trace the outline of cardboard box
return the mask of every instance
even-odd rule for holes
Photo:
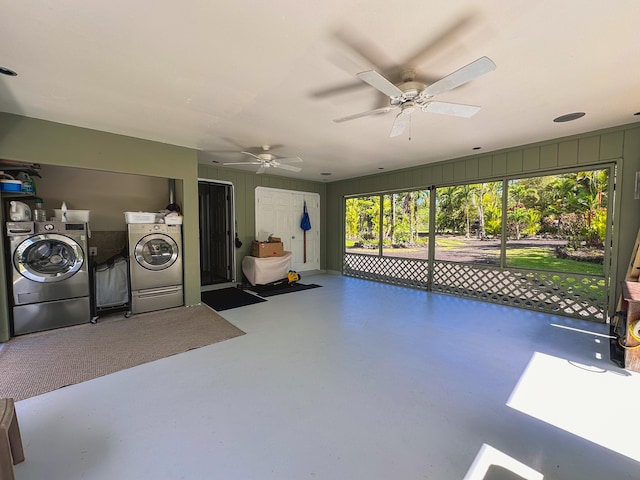
[[[252,243],[251,256],[260,258],[273,257],[281,257],[284,255],[283,242],[263,242],[253,241]]]

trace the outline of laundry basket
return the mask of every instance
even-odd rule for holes
[[[116,255],[105,262],[97,265],[93,268],[94,294],[94,309],[91,322],[96,323],[99,317],[99,313],[109,311],[113,312],[120,311],[124,311],[127,318],[131,315],[131,302],[128,259],[121,255]]]

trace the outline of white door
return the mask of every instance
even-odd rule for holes
[[[265,240],[271,235],[282,238],[284,250],[292,252],[292,260],[291,269],[299,272],[320,269],[320,237],[319,233],[320,219],[320,202],[319,195],[315,193],[299,192],[261,187],[256,187],[256,239]],[[305,200],[312,229],[306,232],[306,263],[304,258],[305,244],[305,234],[301,227],[301,223]]]
[[[291,198],[292,210],[292,269],[296,271],[314,270],[320,268],[319,257],[319,195],[315,194],[310,194],[294,193]],[[311,225],[311,229],[305,232],[301,227],[301,223],[303,214],[305,200]]]

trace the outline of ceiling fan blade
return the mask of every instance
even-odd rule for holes
[[[397,97],[402,96],[403,92],[396,86],[384,77],[374,70],[369,70],[355,74],[358,78],[390,97]]]
[[[262,165],[262,162],[226,162],[228,163],[223,163],[223,165]]]
[[[241,153],[237,150],[207,150],[202,152],[209,154],[237,154]]]
[[[353,29],[342,29],[334,32],[335,38],[349,48],[372,67],[380,69],[380,65],[389,63],[387,58],[383,54],[374,44],[363,37],[359,37]]]
[[[391,130],[390,137],[395,137],[401,135],[405,130],[408,125],[409,125],[411,117],[411,111],[403,111],[398,114],[395,119]]]
[[[480,58],[469,64],[446,76],[440,80],[430,85],[423,90],[420,95],[427,98],[452,90],[480,76],[496,69],[496,65],[492,60],[485,56]]]
[[[260,168],[256,171],[256,174],[261,174],[266,170],[267,166],[266,164],[262,164]]]
[[[258,160],[262,163],[262,159],[256,155],[250,152],[246,151],[243,151],[240,153],[248,155]]]
[[[364,112],[343,117],[333,120],[334,122],[339,123],[355,119],[366,116],[379,114],[388,112],[398,107],[399,106],[388,106],[380,108]]]
[[[404,65],[418,66],[422,64],[425,58],[435,50],[443,48],[445,44],[455,44],[457,39],[456,37],[459,36],[463,29],[469,28],[471,22],[474,18],[470,14],[461,18],[443,31],[434,39],[427,44],[423,46],[404,62]]]
[[[460,104],[445,102],[434,101],[426,104],[423,108],[423,110],[433,113],[435,113],[455,116],[469,118],[476,114],[482,107],[477,106]]]
[[[311,97],[320,99],[334,95],[345,94],[355,90],[361,89],[367,87],[362,82],[354,81],[353,83],[345,84],[337,86],[327,88],[315,91],[311,93]]]
[[[219,137],[234,146],[238,148],[234,151],[238,154],[240,150],[244,150],[246,148],[245,147],[241,145],[233,139],[229,137]]]
[[[300,163],[304,161],[299,157],[289,157],[287,158],[277,158],[277,161],[281,163]]]
[[[301,168],[285,164],[279,164],[275,167],[290,171],[297,172],[301,171],[302,170]]]

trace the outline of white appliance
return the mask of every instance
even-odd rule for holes
[[[131,292],[131,313],[140,313],[175,307],[184,305],[183,284],[182,237],[180,225],[153,224],[128,224]]]
[[[22,202],[16,201],[9,201],[10,207],[9,216],[11,221],[16,222],[26,222],[31,221],[31,211],[30,207],[26,204]]]
[[[87,256],[87,227],[85,223],[33,222],[6,222],[6,232],[8,236],[11,260],[10,271],[13,299],[13,334],[18,335],[89,322],[91,317],[90,304],[90,291]]]

